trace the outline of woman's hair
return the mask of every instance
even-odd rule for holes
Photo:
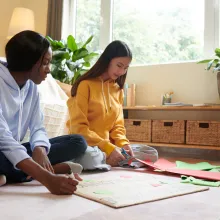
[[[50,46],[50,44],[48,40],[37,32],[27,30],[19,33],[14,36],[10,39],[6,45],[5,50],[6,57],[9,71],[21,72],[22,71],[28,71],[32,69],[32,68],[37,62],[40,58],[44,56]]]
[[[124,42],[117,40],[112,42],[106,47],[106,48],[98,60],[90,70],[79,78],[73,85],[71,90],[71,94],[73,98],[76,94],[77,93],[77,89],[81,81],[98,77],[102,75],[108,68],[109,64],[113,58],[122,57],[128,57],[132,59],[132,53],[128,46]],[[124,87],[125,79],[126,81],[127,71],[125,74],[119,77],[116,81],[120,88],[122,89]]]

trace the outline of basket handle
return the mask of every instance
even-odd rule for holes
[[[133,125],[136,126],[140,126],[141,125],[141,121],[133,121]]]
[[[199,123],[199,127],[202,128],[209,128],[209,123]]]
[[[172,127],[173,126],[173,122],[164,122],[164,126],[166,127],[170,126],[168,127]]]

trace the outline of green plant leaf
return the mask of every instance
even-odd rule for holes
[[[65,59],[69,60],[70,58],[70,56],[68,52],[64,51],[54,51],[53,54],[53,59],[56,60],[61,60]]]
[[[63,43],[56,40],[54,40],[52,45],[54,46],[52,46],[54,50],[56,50],[64,47],[64,45],[62,44]]]
[[[208,60],[204,60],[197,62],[197,64],[208,63],[214,59],[206,59]]]
[[[58,41],[57,44],[57,48],[61,48],[65,49],[64,46],[64,44],[60,41]]]
[[[207,66],[207,70],[210,70],[213,64],[213,63],[217,64],[219,60],[218,59],[214,59],[210,61]]]
[[[220,48],[216,48],[215,51],[215,53],[217,57],[220,57]]]
[[[57,79],[56,77],[58,69],[58,67],[57,66],[52,64],[51,67],[51,73],[53,77]]]
[[[74,76],[71,81],[71,84],[75,84],[74,83],[81,75],[80,74],[80,70],[78,70],[74,72]]]
[[[63,51],[68,52],[70,51],[66,48],[64,47],[62,48],[57,49],[54,51]]]
[[[83,58],[85,62],[91,62],[95,57],[99,55],[98,53],[93,52],[89,54]]]
[[[220,70],[220,65],[218,66],[214,68],[213,67],[213,72],[219,72]]]
[[[66,71],[62,70],[58,70],[57,74],[59,78],[63,80],[64,79],[67,77]]]
[[[72,56],[72,60],[73,62],[77,60],[81,59],[87,56],[88,54],[88,50],[84,48],[80,48],[82,49],[79,49],[75,51],[74,52]]]
[[[53,39],[51,37],[47,36],[46,35],[46,39],[51,43],[53,42]]]
[[[59,66],[61,64],[60,59],[55,59],[54,57],[51,61],[51,64],[55,66]]]
[[[75,41],[75,38],[71,35],[69,35],[67,39],[67,46],[70,50],[74,52],[76,49],[77,51],[77,45]]]
[[[81,69],[80,71],[80,75],[81,75],[85,74],[88,70],[89,69]]]
[[[90,67],[90,62],[85,62],[84,61],[83,66],[88,67]]]
[[[53,52],[51,71],[52,76],[60,81],[65,83],[72,84],[76,80],[89,69],[91,65],[89,61],[92,61],[94,57],[98,56],[99,54],[94,52],[90,53],[88,51],[85,47],[90,43],[93,37],[93,36],[89,37],[86,42],[84,42],[76,43],[75,38],[71,35],[69,35],[66,41],[64,40],[58,41],[54,40],[48,36],[47,37],[51,45],[52,50]]]
[[[47,38],[50,43],[52,50],[56,49],[57,48],[57,44],[56,41],[54,41],[51,37],[47,36],[46,35],[46,40]]]
[[[62,82],[63,82],[66,77],[66,72],[63,70],[62,70],[61,66],[58,66],[52,65],[51,72],[52,76],[56,79],[57,79]]]
[[[73,62],[69,60],[66,62],[66,64],[70,70],[71,71],[75,71],[78,66],[76,62]]]
[[[90,43],[92,41],[93,37],[93,35],[91,35],[87,40],[83,46],[82,47],[82,48],[86,48],[86,45]]]
[[[214,68],[213,67],[213,72],[218,72],[220,68],[220,62],[217,62]]]

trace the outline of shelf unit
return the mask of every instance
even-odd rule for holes
[[[192,111],[220,111],[220,106],[188,106],[154,106],[156,107],[150,106],[138,106],[134,107],[123,107],[124,110],[134,110],[147,111],[151,110],[152,111],[157,110],[178,111],[183,111],[181,110],[187,111],[185,110]]]
[[[154,111],[167,111],[165,112],[171,111],[175,113],[176,111],[180,111],[189,112],[189,111],[194,112],[208,111],[212,113],[213,112],[219,111],[220,114],[220,106],[137,106],[135,107],[123,107],[125,118],[129,118],[129,111]],[[216,150],[220,150],[220,146],[216,146],[196,145],[180,144],[160,143],[155,143],[135,142],[131,142],[134,143],[147,144],[147,145],[155,147],[163,147],[182,148],[199,149]],[[166,120],[166,118],[163,119]]]

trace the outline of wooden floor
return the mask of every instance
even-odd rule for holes
[[[200,149],[194,148],[196,149],[178,148],[166,147],[152,146],[158,151],[159,157],[167,158],[186,158],[189,160],[196,160],[209,161],[220,162],[220,150]]]

